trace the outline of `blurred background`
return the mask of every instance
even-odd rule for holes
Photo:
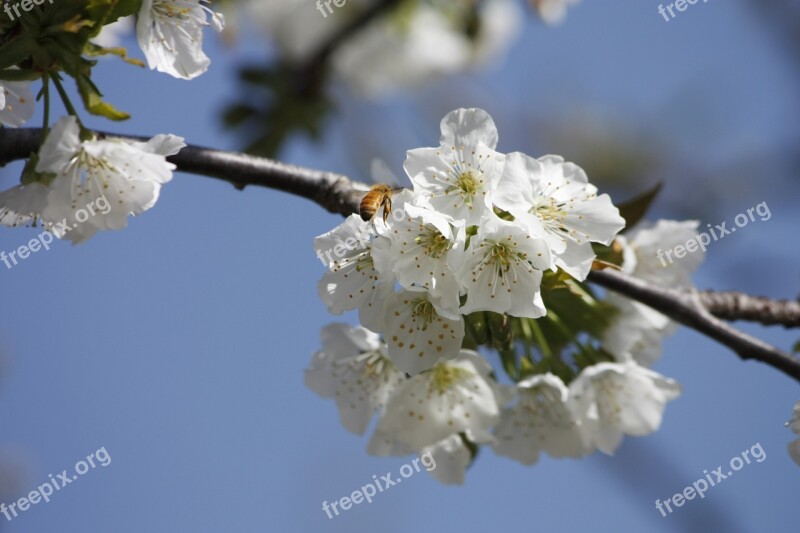
[[[661,431],[646,438],[627,438],[614,458],[596,454],[582,461],[543,459],[529,468],[482,450],[462,487],[442,486],[424,473],[330,520],[321,508],[410,460],[368,457],[365,438],[352,435],[340,427],[335,405],[303,387],[303,371],[319,344],[319,330],[333,319],[315,294],[322,267],[313,253],[312,239],[341,221],[308,201],[265,189],[236,190],[228,183],[177,173],[154,208],[121,232],[103,233],[78,248],[62,242],[0,273],[4,304],[0,324],[0,501],[10,503],[103,446],[113,459],[9,522],[0,515],[0,530],[9,532],[272,531],[478,531],[515,528],[557,531],[661,531],[796,532],[799,471],[785,450],[793,435],[784,425],[799,397],[797,383],[763,364],[742,362],[728,350],[685,328],[665,342],[664,355],[654,368],[684,385],[684,395],[668,406]],[[108,59],[95,69],[95,80],[109,100],[134,116],[118,125],[87,117],[87,126],[133,134],[175,133],[195,144],[238,150],[248,147],[277,154],[282,160],[367,180],[370,159],[381,156],[398,175],[407,149],[436,144],[440,117],[456,107],[483,107],[499,125],[501,152],[558,153],[585,167],[592,181],[620,202],[663,181],[665,186],[650,216],[722,223],[764,201],[773,215],[713,244],[695,279],[698,288],[732,289],[779,298],[796,298],[800,290],[797,205],[800,116],[800,10],[794,2],[773,0],[698,3],[666,23],[655,1],[592,0],[572,8],[562,26],[546,26],[527,9],[518,20],[520,34],[481,67],[385,95],[366,97],[338,78],[307,94],[305,133],[290,124],[277,134],[252,119],[288,109],[281,99],[279,55],[252,11],[231,18],[238,6],[225,6],[231,25],[224,35],[205,34],[211,70],[190,84]],[[664,518],[654,506],[758,442],[767,455]],[[744,325],[743,329],[787,349],[798,340],[798,332]],[[13,250],[39,233],[34,228],[0,231],[0,250]],[[20,164],[0,169],[3,190],[17,182]],[[142,56],[130,34],[121,40],[134,56]],[[267,14],[274,0],[250,6]]]

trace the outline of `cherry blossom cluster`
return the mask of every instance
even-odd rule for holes
[[[116,230],[126,227],[128,216],[141,214],[154,206],[159,197],[161,186],[171,180],[175,165],[166,161],[166,157],[178,153],[185,145],[182,138],[172,135],[157,135],[143,143],[111,137],[102,137],[83,128],[74,108],[61,88],[58,75],[43,75],[43,95],[49,99],[47,88],[51,82],[56,84],[70,115],[61,118],[51,129],[45,121],[46,136],[37,154],[28,162],[20,184],[0,193],[0,224],[11,227],[41,225],[57,236],[78,244],[101,230]],[[143,0],[138,11],[136,30],[139,43],[150,67],[178,78],[192,79],[206,71],[210,62],[202,49],[202,32],[207,25],[222,30],[223,17],[207,8],[207,0]],[[0,125],[16,127],[25,123],[34,114],[34,101],[29,81],[0,81]],[[84,204],[105,197],[112,208],[86,221],[75,220],[75,212]],[[106,106],[100,114],[114,114]],[[90,112],[97,113],[97,109],[87,106]],[[100,35],[97,41],[108,41]]]
[[[585,279],[595,258],[592,242],[609,245],[626,223],[607,195],[600,195],[579,167],[553,155],[536,159],[521,153],[502,154],[496,151],[498,132],[490,116],[480,109],[458,109],[442,119],[440,146],[409,151],[404,167],[414,188],[394,196],[394,213],[386,221],[366,222],[354,214],[338,227],[314,240],[318,251],[339,248],[363,237],[374,223],[377,229],[374,239],[358,247],[348,246],[344,256],[329,259],[329,270],[319,283],[319,294],[334,315],[357,308],[362,325],[384,335],[393,361],[404,372],[415,374],[433,367],[439,360],[456,356],[464,338],[464,316],[481,310],[535,319],[546,314],[541,292],[542,273],[560,269],[579,280]]]
[[[457,109],[442,119],[440,146],[409,150],[404,168],[414,187],[394,196],[394,210],[384,223],[378,214],[370,223],[353,214],[335,229],[314,239],[318,257],[328,257],[327,270],[318,286],[322,300],[334,315],[357,309],[362,327],[335,324],[323,329],[323,350],[316,354],[305,379],[308,386],[322,396],[336,399],[343,425],[353,433],[363,434],[375,412],[380,414],[368,451],[375,455],[431,452],[437,461],[436,479],[448,483],[461,483],[475,445],[491,445],[497,453],[531,465],[543,451],[553,457],[582,457],[598,449],[611,455],[626,435],[642,436],[659,428],[666,403],[679,395],[679,385],[644,366],[656,358],[645,350],[672,330],[667,318],[615,296],[608,297],[619,312],[601,341],[610,346],[601,352],[608,357],[581,365],[568,377],[530,365],[513,387],[498,382],[486,358],[464,347],[480,344],[468,333],[474,315],[488,312],[515,320],[547,319],[548,311],[543,300],[543,276],[559,273],[576,282],[584,281],[596,257],[593,245],[620,248],[620,268],[646,277],[655,257],[647,248],[665,232],[680,240],[698,224],[660,221],[654,228],[643,226],[627,239],[617,235],[626,223],[607,195],[600,195],[581,168],[557,156],[532,157],[521,153],[498,153],[498,132],[490,116],[480,109]],[[671,276],[670,282],[684,282],[695,264],[676,264],[671,271],[657,272],[653,276]]]

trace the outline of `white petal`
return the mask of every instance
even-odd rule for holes
[[[441,483],[449,485],[460,485],[464,483],[465,472],[471,461],[471,455],[460,435],[452,435],[430,447],[423,448],[420,454],[421,461],[432,477]],[[429,468],[426,463],[431,465]]]
[[[452,358],[459,354],[464,335],[464,325],[460,315],[456,321],[439,315],[426,292],[412,291],[407,290],[390,295],[386,304],[386,314],[384,334],[388,347],[390,358],[401,371],[414,375],[431,368],[440,360]]]
[[[35,108],[35,103],[33,95],[30,89],[30,82],[13,82],[0,80],[0,124],[11,127],[17,127],[22,125],[33,116]]]
[[[440,362],[433,369],[408,379],[395,390],[378,424],[379,430],[415,449],[420,449],[432,445],[453,434],[470,430],[479,438],[492,438],[487,432],[499,419],[499,407],[493,385],[489,383],[489,366],[474,352],[463,351],[458,359]]]
[[[442,120],[440,126],[441,131],[440,144],[444,147],[474,147],[481,143],[493,150],[498,146],[498,132],[494,122],[490,115],[484,110],[477,108],[466,109],[461,108],[448,113]]]

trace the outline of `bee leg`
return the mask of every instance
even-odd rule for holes
[[[383,205],[383,221],[385,225],[389,214],[391,213],[392,205],[392,201],[390,197],[386,197],[384,200]]]

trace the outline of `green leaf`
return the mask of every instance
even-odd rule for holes
[[[796,354],[796,353],[800,353],[800,340],[796,342],[792,348],[792,352]]]
[[[663,185],[662,183],[658,183],[655,187],[629,200],[618,205],[620,215],[626,220],[626,226],[622,231],[623,234],[644,218],[652,203],[660,191]]]

